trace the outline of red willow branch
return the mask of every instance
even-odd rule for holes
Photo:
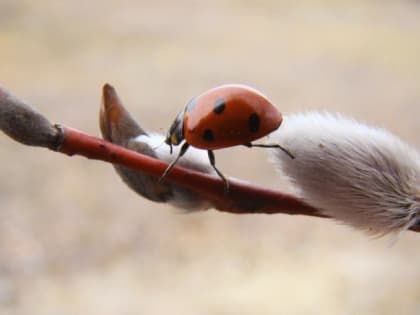
[[[4,89],[0,87],[0,128],[8,135],[17,141],[27,145],[46,147],[52,150],[70,155],[78,155],[115,164],[121,165],[159,178],[166,168],[168,164],[152,157],[135,152],[101,139],[89,135],[74,129],[52,124],[41,114],[35,110],[29,105],[14,97]],[[285,193],[260,187],[238,180],[230,179],[230,189],[228,195],[224,194],[224,186],[221,178],[180,167],[175,167],[166,178],[167,181],[175,183],[196,192],[202,197],[210,201],[216,210],[230,212],[239,214],[244,213],[264,213],[271,214],[276,213],[295,214],[325,217],[317,210],[296,197]],[[104,91],[111,87],[106,84]]]
[[[299,214],[317,216],[322,216],[317,210],[291,195],[272,190],[267,189],[233,179],[229,179],[230,187],[228,195],[224,195],[224,185],[222,180],[218,177],[179,167],[175,167],[167,176],[167,180],[190,189],[196,192],[213,203],[217,210],[238,213],[276,213]],[[70,128],[63,128],[63,141],[57,151],[71,155],[76,154],[91,158],[125,166],[158,178],[162,175],[168,164],[156,159],[121,147]]]

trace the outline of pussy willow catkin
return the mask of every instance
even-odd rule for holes
[[[420,155],[415,149],[385,130],[368,126],[336,114],[309,112],[287,116],[279,129],[270,136],[269,142],[277,143],[286,148],[295,155],[295,159],[291,159],[280,150],[274,150],[274,161],[285,175],[293,182],[302,198],[328,215],[342,222],[375,235],[382,235],[393,232],[398,232],[420,223]]]

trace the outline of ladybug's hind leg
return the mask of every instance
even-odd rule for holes
[[[223,180],[224,184],[224,190],[225,194],[227,194],[229,190],[229,183],[227,179],[215,165],[215,158],[214,154],[212,150],[208,150],[208,155],[210,163],[213,168],[222,180]]]
[[[189,147],[189,145],[186,141],[182,146],[179,153],[175,159],[171,162],[162,175],[159,179],[160,184],[162,182],[163,182],[168,173],[169,173],[181,157],[185,154]],[[172,149],[172,146],[171,147]]]
[[[285,153],[292,159],[296,158],[295,157],[290,151],[277,144],[256,144],[248,143],[243,145],[246,146],[250,148],[254,147],[271,148],[278,148],[282,150]]]

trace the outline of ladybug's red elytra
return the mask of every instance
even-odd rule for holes
[[[282,124],[282,116],[266,97],[258,91],[248,86],[239,84],[226,84],[211,89],[191,100],[177,116],[170,128],[164,142],[169,145],[172,154],[172,145],[178,145],[184,142],[178,155],[161,176],[162,181],[190,146],[207,150],[210,163],[218,175],[223,179],[226,193],[228,190],[228,182],[224,175],[216,168],[213,150],[238,145],[276,148],[280,148],[292,158],[294,158],[292,154],[279,145],[252,144],[252,141],[263,137],[277,129]]]

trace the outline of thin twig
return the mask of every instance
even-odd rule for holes
[[[201,173],[184,168],[179,167],[175,167],[167,176],[167,180],[183,186],[195,191],[212,202],[216,206],[217,210],[235,213],[276,213],[299,214],[323,217],[317,210],[294,196],[277,191],[271,190],[230,178],[230,186],[229,193],[225,195],[223,181],[218,177]],[[71,155],[77,154],[87,157],[125,166],[153,176],[160,177],[169,164],[158,160],[138,153],[70,128],[63,128],[64,140],[58,151]]]

